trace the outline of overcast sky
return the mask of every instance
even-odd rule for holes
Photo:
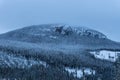
[[[56,23],[63,23],[68,24],[85,26],[90,28],[95,29],[105,34],[111,39],[116,41],[120,41],[120,0],[0,0],[0,33],[2,33],[19,28],[26,26],[33,25],[41,24]]]

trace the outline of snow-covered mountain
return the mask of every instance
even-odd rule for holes
[[[43,43],[52,44],[56,44],[60,46],[61,44],[68,45],[68,44],[74,46],[72,45],[79,46],[79,48],[88,49],[93,49],[102,48],[111,49],[116,48],[114,49],[119,49],[120,47],[119,43],[113,42],[115,41],[110,40],[103,34],[95,30],[89,29],[90,28],[79,27],[78,25],[78,27],[63,25],[49,24],[45,24],[47,25],[35,25],[31,26],[16,30],[3,34],[0,35],[0,39],[4,39],[16,41],[20,41],[34,43],[40,44]]]
[[[68,25],[52,24],[46,24],[42,25],[35,25],[19,29],[5,33],[0,35],[0,67],[18,68],[21,69],[25,68],[29,68],[35,65],[41,65],[45,67],[51,66],[52,65],[61,67],[65,69],[65,67],[73,68],[71,67],[78,68],[84,67],[89,68],[93,68],[94,66],[94,70],[98,68],[113,68],[114,63],[111,62],[106,60],[102,60],[94,57],[94,56],[89,53],[89,50],[103,50],[103,49],[107,50],[120,51],[120,43],[116,42],[113,41],[107,38],[107,36],[100,32],[91,29],[78,26],[78,27]]]

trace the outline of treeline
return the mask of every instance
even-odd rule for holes
[[[37,60],[44,61],[50,66],[45,68],[45,67],[38,66],[34,66],[28,69],[8,68],[0,68],[0,73],[1,77],[0,78],[19,78],[19,77],[24,80],[78,80],[76,79],[78,78],[74,79],[75,78],[71,75],[69,75],[65,70],[64,72],[64,67],[72,67],[76,68],[85,67],[89,67],[95,70],[96,72],[96,76],[86,76],[86,79],[89,80],[95,80],[99,78],[101,78],[103,80],[113,80],[113,73],[114,64],[110,62],[100,60],[96,59],[87,52],[83,52],[78,54],[66,54],[60,51],[46,51],[39,48],[32,48],[34,49],[27,47],[20,47],[22,48],[8,45],[10,46],[5,45],[7,46],[0,46],[0,51],[5,52],[8,54],[12,54],[18,56],[22,56],[26,58],[27,59],[32,59],[30,58]],[[110,76],[112,77],[107,77]],[[26,44],[25,46],[27,46]],[[72,76],[72,78],[70,77]]]
[[[35,65],[30,68],[26,69],[12,68],[0,68],[0,79],[2,79],[9,80],[7,79],[12,80],[78,80],[78,79],[73,77],[73,76],[68,74],[68,73],[61,69],[53,66],[46,67],[46,68],[42,66],[39,66]]]
[[[71,74],[69,74],[66,70],[65,72],[64,68],[56,67],[58,66],[53,66],[45,67],[41,65],[37,66],[39,65],[36,65],[32,66],[33,67],[27,69],[13,68],[0,68],[0,79],[4,79],[15,80],[100,80],[98,79],[105,80],[114,80],[115,76],[110,73],[112,71],[108,69],[104,69],[103,71],[98,69],[99,72],[94,75],[95,76],[91,75],[86,75],[83,77],[79,79],[80,78],[75,77]]]
[[[0,51],[6,52],[8,54],[12,54],[18,56],[22,56],[26,58],[27,59],[31,59],[32,57],[32,59],[44,61],[49,64],[57,66],[61,66],[61,65],[73,67],[79,67],[83,66],[88,67],[94,67],[98,68],[96,67],[110,68],[110,67],[112,68],[113,63],[107,61],[103,61],[98,59],[92,58],[94,57],[89,54],[90,53],[85,52],[77,54],[67,54],[60,51],[48,51],[50,50],[46,51],[41,49],[34,49],[20,48],[8,46],[4,47],[5,46],[0,46]]]

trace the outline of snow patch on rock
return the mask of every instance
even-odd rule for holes
[[[103,39],[107,38],[105,35],[95,30],[90,29],[85,27],[80,27],[78,26],[76,27],[68,25],[55,25],[54,27],[54,31],[61,34],[66,35],[70,35],[68,34],[74,33],[81,36],[86,36],[98,38],[105,38]]]

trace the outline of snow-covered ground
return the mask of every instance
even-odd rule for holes
[[[95,75],[95,70],[93,70],[89,68],[73,68],[67,67],[64,69],[69,72],[70,75],[71,73],[74,77],[81,78],[83,77],[83,72],[84,74],[85,75]]]
[[[0,66],[6,67],[19,68],[29,68],[33,66],[34,65],[43,65],[45,68],[47,65],[47,63],[43,61],[37,60],[39,61],[37,61],[33,59],[29,59],[29,60],[21,56],[18,57],[13,55],[10,55],[6,53],[0,52]]]
[[[92,54],[97,58],[110,61],[113,62],[115,62],[118,57],[117,54],[120,54],[120,52],[116,51],[111,51],[104,50],[100,51],[95,51],[89,52]]]

